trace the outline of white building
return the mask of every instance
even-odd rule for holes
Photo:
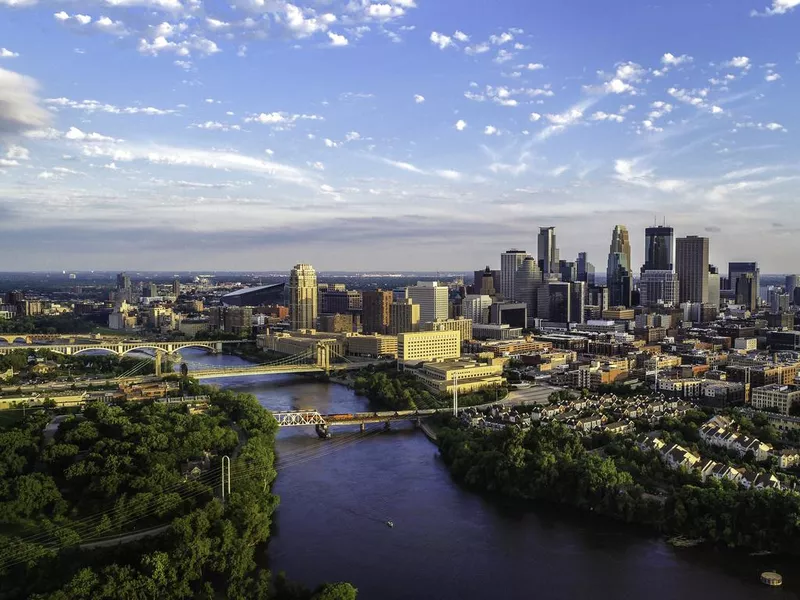
[[[447,286],[443,286],[436,282],[418,281],[417,286],[411,286],[407,289],[408,297],[412,299],[413,303],[420,305],[420,322],[423,323],[448,318],[448,290]]]
[[[472,320],[473,324],[489,324],[489,316],[492,299],[489,295],[473,294],[467,294],[462,301],[462,315],[466,318]]]
[[[515,300],[515,279],[517,270],[527,256],[526,252],[521,250],[512,249],[507,251],[501,255],[501,287],[500,292],[506,300]]]
[[[752,388],[751,393],[751,407],[759,410],[770,409],[777,409],[781,414],[788,415],[793,404],[800,401],[800,389],[791,386],[776,384]]]
[[[461,333],[457,331],[428,331],[421,332],[402,333],[398,335],[398,359],[402,361],[419,360],[426,360],[459,358],[461,354]]]

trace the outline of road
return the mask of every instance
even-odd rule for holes
[[[51,420],[45,427],[43,432],[45,443],[51,442],[59,427],[62,422],[72,415],[58,415]]]
[[[557,391],[562,391],[558,388],[547,385],[538,385],[528,388],[511,391],[501,403],[505,405],[545,405],[549,404],[549,395]]]

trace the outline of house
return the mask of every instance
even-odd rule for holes
[[[575,423],[574,429],[584,432],[588,432],[602,427],[602,415],[597,414],[587,417],[578,419]]]
[[[718,463],[712,470],[711,475],[717,479],[727,479],[736,483],[740,482],[742,478],[741,472],[727,465],[721,464]]]
[[[697,455],[677,444],[673,444],[669,449],[664,452],[664,458],[668,466],[675,468],[683,467],[691,470],[702,459]]]
[[[752,451],[755,460],[759,462],[767,460],[772,449],[770,445],[766,444],[755,438],[748,436],[739,436],[731,447],[742,456]]]
[[[623,434],[628,432],[632,430],[632,424],[627,421],[617,421],[608,424],[603,430],[611,434]]]
[[[711,459],[704,459],[695,467],[700,476],[703,481],[706,481],[707,478],[713,474],[714,469],[720,465]]]
[[[747,489],[773,489],[780,490],[781,486],[780,482],[772,473],[757,473],[753,471],[743,469],[742,472],[741,485]]]
[[[786,449],[778,453],[777,457],[780,469],[788,469],[800,465],[800,452],[795,449]]]
[[[643,433],[636,437],[636,441],[639,448],[643,451],[654,451],[659,452],[664,448],[666,444],[660,437],[660,432],[651,432],[647,433]]]

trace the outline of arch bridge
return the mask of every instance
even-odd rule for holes
[[[145,341],[117,342],[105,342],[78,344],[17,344],[6,346],[0,345],[0,354],[8,354],[17,350],[27,350],[31,351],[44,350],[67,355],[75,355],[86,352],[99,351],[104,351],[121,356],[134,351],[147,349],[172,354],[184,348],[202,348],[214,353],[218,353],[222,351],[224,345],[243,343],[238,340],[222,340],[218,341],[155,342]],[[22,336],[7,336],[18,338]]]

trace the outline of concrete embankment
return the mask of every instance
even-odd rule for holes
[[[438,445],[438,438],[436,434],[428,424],[423,421],[420,424],[420,428],[428,439],[433,443]]]

